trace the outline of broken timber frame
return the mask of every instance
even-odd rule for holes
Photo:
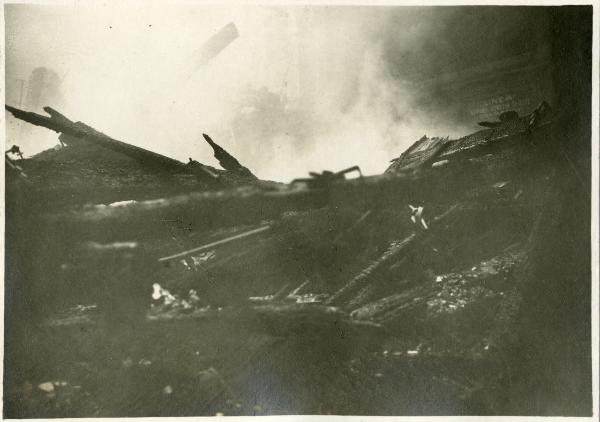
[[[148,150],[125,143],[114,139],[81,122],[74,122],[59,112],[50,107],[43,107],[48,116],[26,111],[8,105],[4,108],[11,113],[14,117],[34,125],[46,128],[61,134],[60,141],[68,144],[74,142],[92,142],[132,158],[154,170],[158,169],[171,172],[192,173],[200,180],[207,181],[218,181],[220,178],[205,166],[197,162],[192,162],[192,165],[187,165],[179,161]],[[240,177],[250,180],[257,180],[256,176],[218,145],[211,140],[211,145],[222,166],[224,160],[228,163],[233,162],[238,164],[230,168],[223,166],[224,169],[230,171]]]

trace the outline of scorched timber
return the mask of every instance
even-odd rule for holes
[[[44,107],[44,110],[50,117],[22,110],[5,104],[6,110],[10,112],[14,117],[34,125],[46,128],[61,134],[59,138],[65,144],[88,142],[97,144],[105,148],[132,158],[153,172],[162,171],[173,173],[193,173],[199,180],[214,182],[221,179],[204,165],[196,162],[191,165],[187,165],[179,161],[148,150],[125,143],[114,139],[81,122],[74,122],[50,107]]]

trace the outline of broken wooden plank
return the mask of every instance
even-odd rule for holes
[[[240,239],[255,235],[266,231],[271,229],[271,225],[267,225],[251,230],[217,241],[188,250],[172,255],[159,258],[158,261],[161,262],[166,262],[174,260],[183,258],[192,254],[209,249]]]
[[[203,134],[204,139],[206,140],[213,149],[215,158],[219,161],[219,163],[224,169],[233,173],[241,177],[253,180],[259,180],[249,169],[244,166],[240,164],[238,160],[230,154],[223,148],[212,140],[207,134]]]
[[[354,294],[360,291],[369,284],[382,269],[384,265],[404,251],[408,247],[418,238],[420,233],[427,233],[425,232],[413,232],[401,241],[392,242],[388,249],[377,260],[373,262],[334,294],[325,302],[329,305],[339,305],[348,300]],[[453,205],[441,215],[435,217],[431,223],[434,224],[445,218],[457,210],[458,205]]]
[[[403,292],[391,295],[372,302],[362,306],[351,312],[352,319],[380,322],[388,320],[410,307],[419,305],[427,298],[432,295],[426,286],[419,286]]]
[[[365,287],[371,280],[374,273],[378,270],[387,262],[400,253],[414,241],[417,236],[417,234],[413,232],[400,242],[393,242],[387,250],[382,254],[383,255],[362,271],[328,299],[326,303],[330,305],[340,304],[349,298],[349,296]]]

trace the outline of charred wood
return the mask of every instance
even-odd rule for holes
[[[329,305],[340,304],[348,300],[351,296],[356,294],[372,281],[377,279],[377,274],[386,267],[384,266],[408,248],[421,236],[414,232],[402,240],[397,242],[393,242],[387,250],[377,260],[372,263],[333,295],[327,302]],[[458,205],[452,205],[447,211],[433,219],[432,223],[434,224],[456,211]]]
[[[241,177],[256,180],[258,179],[251,171],[239,163],[239,161],[219,145],[212,140],[208,135],[204,134],[202,135],[207,142],[213,149],[215,158],[219,161],[219,163],[224,169],[236,174]]]
[[[31,112],[25,111],[5,104],[6,109],[15,117],[31,124],[49,129],[67,136],[61,136],[61,142],[68,144],[74,142],[91,142],[116,152],[123,154],[136,160],[150,168],[154,171],[159,170],[171,172],[191,173],[203,180],[210,180],[215,178],[209,176],[204,169],[199,170],[197,166],[187,166],[179,161],[148,150],[125,143],[114,139],[81,122],[74,122],[50,107],[43,108],[50,117]]]

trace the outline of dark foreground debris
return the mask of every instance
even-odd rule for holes
[[[322,172],[286,185],[262,182],[225,150],[204,134],[224,170],[217,170],[192,160],[187,164],[120,142],[46,107],[47,117],[6,106],[15,117],[59,132],[63,147],[12,164],[7,174],[7,323],[11,346],[6,352],[5,415],[13,417],[304,414],[504,414],[509,408],[512,352],[519,347],[522,309],[531,306],[528,292],[537,258],[547,250],[541,241],[566,184],[564,158],[556,153],[557,119],[544,103],[529,116],[502,118],[485,130],[456,140],[424,137],[392,163],[384,175],[345,180],[346,172]],[[84,194],[73,174],[105,188]],[[31,186],[24,185],[15,170],[26,172]]]

